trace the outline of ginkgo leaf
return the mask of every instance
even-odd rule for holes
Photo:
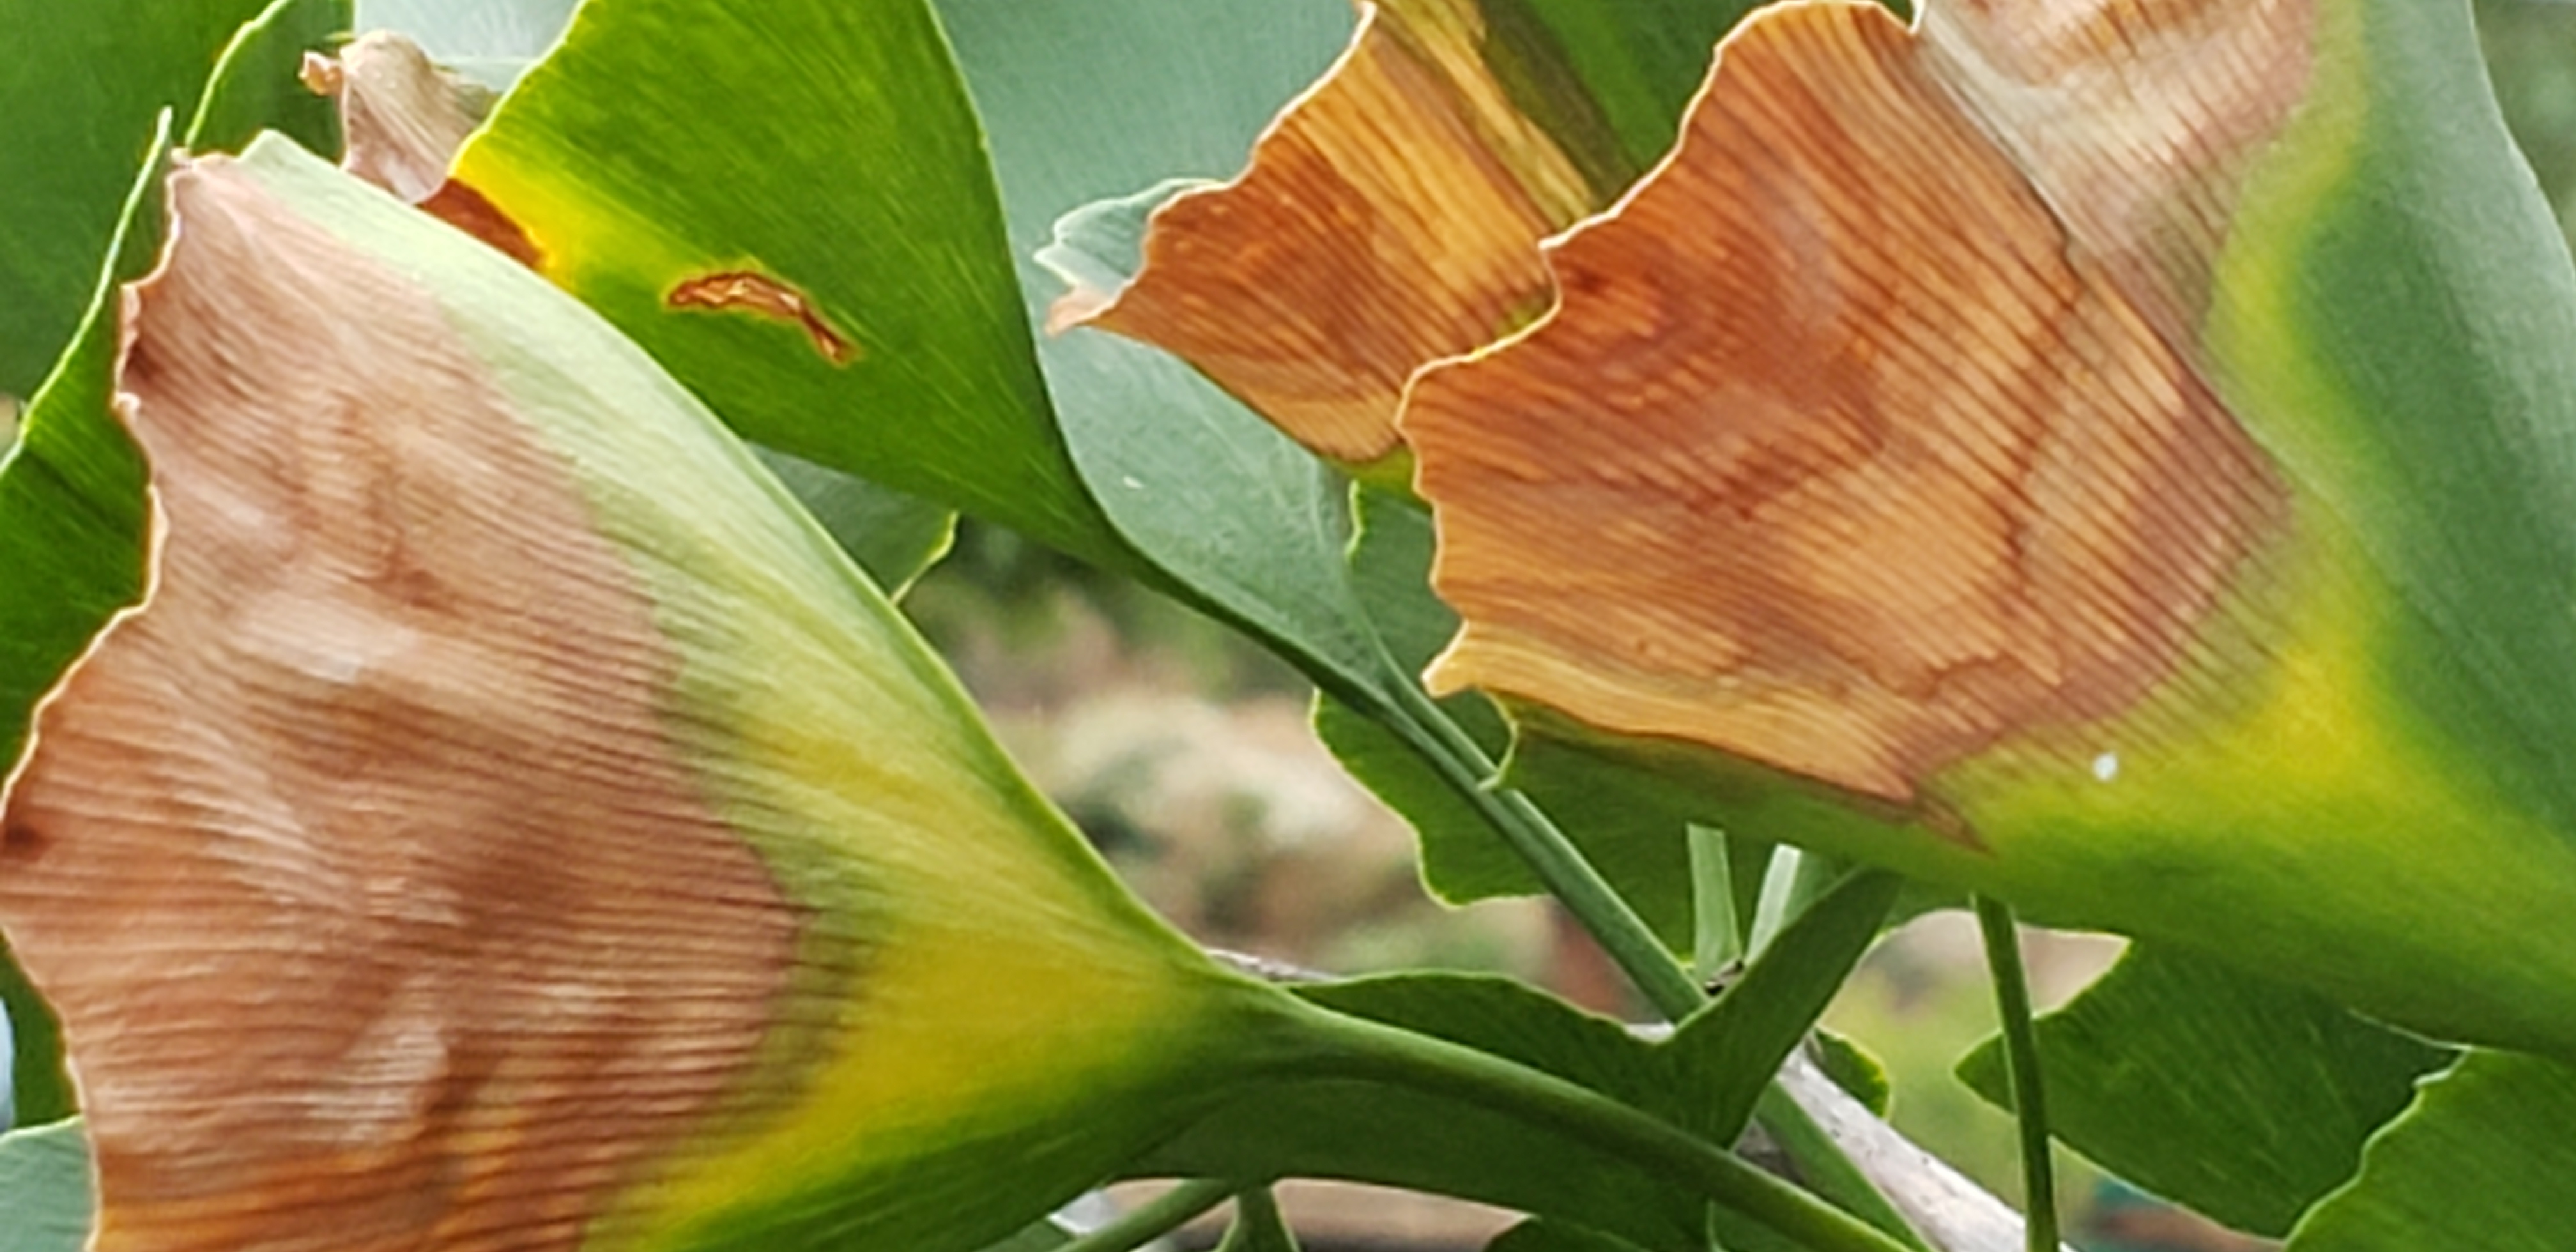
[[[1177,353],[1309,448],[1346,466],[1380,465],[1398,450],[1394,419],[1407,381],[1426,363],[1481,347],[1542,311],[1551,290],[1537,242],[1606,204],[1635,173],[1625,142],[1665,117],[1636,55],[1715,37],[1742,9],[1725,3],[1573,16],[1512,0],[1360,0],[1360,22],[1342,59],[1260,139],[1248,170],[1231,183],[1185,192],[1156,210],[1141,270],[1117,288],[1078,283],[1056,307],[1057,327],[1091,324]],[[1614,97],[1597,99],[1589,75]]]
[[[33,746],[0,811],[0,927],[61,1015],[98,1160],[99,1248],[711,1246],[864,1231],[871,1241],[1000,1234],[1106,1171],[1159,1119],[1143,1089],[1199,1068],[1231,1003],[1280,998],[1216,970],[1132,902],[996,750],[949,677],[774,481],[630,344],[517,266],[273,139],[240,162],[206,157],[172,178],[177,244],[130,303],[121,403],[152,463],[158,539],[148,600],[110,629],[40,710]]]
[[[1068,300],[1099,303],[1078,320],[1157,344],[1183,356],[1309,447],[1343,462],[1372,462],[1394,448],[1393,412],[1406,380],[1423,362],[1478,347],[1541,306],[1548,281],[1534,244],[1596,205],[1592,190],[1554,141],[1513,107],[1475,46],[1481,35],[1472,4],[1365,4],[1353,44],[1329,76],[1256,147],[1251,170],[1234,185],[1183,194],[1156,211],[1144,269],[1115,297],[1078,290]],[[1317,250],[1289,224],[1358,233],[1328,254],[1343,264],[1315,266]]]
[[[1571,739],[1693,786],[1712,821],[2006,894],[2043,915],[2173,940],[2346,996],[2370,1011],[2434,1033],[2576,1053],[2576,945],[2545,941],[2576,901],[2576,780],[2550,748],[2576,734],[2569,500],[2576,499],[2576,401],[2564,346],[2576,340],[2576,280],[2485,93],[2465,10],[2386,3],[1948,0],[1907,27],[1871,5],[1818,0],[1769,8],[1728,39],[1672,157],[1613,210],[1549,246],[1557,303],[1527,332],[1417,378],[1401,421],[1442,538],[1434,582],[1466,623],[1430,679],[1498,693],[1532,732]]]
[[[1692,115],[1679,156],[1603,225],[1577,234],[1549,254],[1563,295],[1545,326],[1479,363],[1428,373],[1403,417],[1443,530],[1436,584],[1468,621],[1431,680],[1536,697],[1610,730],[1686,738],[1892,802],[1913,802],[1924,777],[2035,723],[2077,724],[2126,710],[2174,675],[2249,558],[2280,530],[2280,490],[2249,439],[2102,257],[2060,224],[2062,212],[1952,98],[1935,36],[1918,38],[1874,5],[1798,5],[1752,22],[1725,46],[1718,83]],[[2225,189],[2148,187],[2143,201],[2223,196]]]

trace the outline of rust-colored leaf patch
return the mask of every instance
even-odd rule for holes
[[[1435,583],[1466,624],[1430,677],[1440,690],[1472,685],[1553,706],[1614,732],[1682,738],[1888,801],[1911,802],[1930,775],[2007,737],[2121,714],[2184,671],[2256,555],[2286,521],[2281,484],[2203,377],[2184,337],[2248,147],[2277,127],[2305,69],[2298,6],[2283,3],[2135,5],[2127,0],[1958,0],[1927,15],[1920,39],[1871,3],[1787,3],[1732,35],[1672,160],[1607,217],[1551,250],[1561,304],[1523,339],[1420,378],[1402,420],[1442,534]],[[2092,109],[2043,119],[2054,127],[2105,128],[2119,143],[2047,134],[2026,100],[2089,75]],[[2158,51],[2135,64],[2110,57],[2124,43]],[[2038,44],[2089,54],[2048,61]]]
[[[665,297],[666,306],[675,309],[699,308],[715,311],[740,311],[801,326],[818,353],[835,366],[847,366],[861,353],[849,335],[836,328],[809,297],[797,289],[774,278],[752,271],[723,271],[684,281]]]
[[[1114,299],[1077,291],[1064,316],[1152,343],[1180,355],[1308,447],[1342,462],[1375,462],[1396,447],[1394,418],[1405,384],[1423,364],[1486,344],[1544,306],[1549,281],[1535,244],[1595,206],[1581,174],[1551,140],[1513,106],[1481,57],[1477,6],[1457,0],[1415,0],[1401,4],[1363,4],[1355,41],[1335,68],[1258,143],[1249,170],[1234,183],[1180,195],[1156,212],[1140,272]]]
[[[527,231],[472,186],[451,178],[443,183],[417,206],[533,270],[543,271],[546,257]]]
[[[801,918],[757,854],[720,819],[665,734],[666,695],[681,667],[634,572],[594,528],[566,465],[530,433],[430,297],[281,207],[222,159],[210,159],[173,176],[174,250],[129,302],[122,406],[150,459],[161,526],[147,602],[113,625],[41,709],[32,750],[0,810],[0,923],[28,973],[60,1011],[97,1159],[102,1250],[567,1248],[658,1156],[703,1135],[756,1058],[795,975]]]

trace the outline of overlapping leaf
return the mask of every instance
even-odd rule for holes
[[[2138,946],[2082,996],[2036,1023],[2048,1086],[2051,1128],[2063,1141],[2129,1181],[2239,1228],[2274,1237],[2286,1235],[2311,1204],[2352,1177],[2367,1139],[2407,1105],[2415,1080],[2452,1062],[2450,1052],[2368,1023],[2308,993],[2244,975],[2209,959]],[[2000,1050],[1992,1040],[1960,1063],[1961,1077],[1988,1100],[2009,1105]]]
[[[1958,2],[1906,26],[1861,3],[1780,6],[1731,36],[1670,160],[1611,213],[1551,249],[1554,306],[1525,334],[1412,382],[1401,423],[1443,536],[1435,582],[1467,623],[1432,678],[1498,693],[1586,746],[1687,777],[1711,821],[2019,896],[2031,910],[2205,946],[2434,1030],[2576,1051],[2566,997],[2576,946],[2526,942],[2576,902],[2564,764],[2527,746],[2565,740],[2575,674],[2564,501],[2576,497],[2576,427],[2563,345],[2576,335],[2576,282],[2485,96],[2463,10],[2277,2],[2148,10],[2117,0],[2052,10]],[[1225,335],[1222,301],[1184,309],[1194,329]],[[1211,253],[1210,291],[1255,274]],[[2466,895],[2496,902],[2472,917],[2437,902]],[[1440,200],[1417,195],[1401,211],[1437,221]]]
[[[2472,1246],[2497,1252],[2532,1252],[2564,1246],[2576,1229],[2560,1197],[2576,1158],[2564,1129],[2576,1110],[2576,1074],[2555,1061],[2480,1051],[2424,1085],[2414,1104],[2369,1145],[2360,1174],[2349,1187],[2327,1198],[2291,1233],[2288,1252],[2391,1252],[2435,1246]]]

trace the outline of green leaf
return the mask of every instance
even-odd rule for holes
[[[2052,1128],[2063,1142],[2128,1180],[2241,1230],[2283,1236],[2316,1199],[2352,1177],[2367,1138],[2405,1106],[2417,1078],[2451,1062],[2452,1053],[2371,1024],[2311,993],[2243,974],[2211,959],[2140,943],[2076,1000],[2036,1020]],[[2011,1106],[1998,1041],[1990,1039],[1960,1061],[1959,1076],[1977,1093],[2000,1106]]]
[[[1892,874],[1864,871],[1848,875],[1788,923],[1737,980],[1700,1013],[1681,1024],[1665,1049],[1674,1061],[1679,1089],[1685,1094],[1683,1125],[1724,1143],[1741,1135],[1770,1079],[1803,1040],[1872,942],[1901,890],[1902,880]]]
[[[94,1176],[89,1149],[80,1122],[67,1121],[41,1127],[0,1133],[0,1214],[0,1252],[81,1252],[90,1245]]]
[[[261,12],[267,0],[186,0],[61,4],[38,0],[0,0],[0,29],[9,30],[9,73],[0,76],[0,117],[9,118],[9,143],[0,146],[0,292],[0,395],[32,396],[88,309],[136,167],[146,158],[158,110],[178,110],[171,134],[186,134],[217,52],[244,22]],[[333,120],[326,104],[307,95],[295,102],[291,75],[281,87],[255,89],[271,103],[294,106],[262,117],[266,124],[288,124],[314,145],[328,148]],[[306,22],[347,26],[343,3],[302,5]]]
[[[969,509],[1094,560],[1132,566],[1123,543],[1079,486],[1051,422],[976,120],[936,22],[920,0],[781,3],[718,11],[676,0],[628,0],[584,9],[553,54],[528,74],[456,160],[455,177],[483,193],[532,240],[544,273],[611,319],[750,438],[797,456]],[[750,308],[674,308],[682,286],[733,273],[780,285],[812,318],[764,315]]]
[[[2567,1205],[2567,1179],[2576,1176],[2576,1139],[2567,1132],[2576,1122],[2576,1072],[2558,1063],[2528,1056],[2481,1051],[2424,1084],[2413,1105],[2368,1145],[2361,1172],[2348,1187],[2328,1197],[2293,1232],[2285,1252],[2411,1252],[2431,1248],[2475,1248],[2480,1252],[2555,1252],[2576,1242],[2576,1218]]]

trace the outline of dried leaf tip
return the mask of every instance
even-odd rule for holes
[[[1327,76],[1290,108],[1256,144],[1249,169],[1232,184],[1181,193],[1154,213],[1140,272],[1111,300],[1088,299],[1063,311],[1066,324],[1091,324],[1159,346],[1180,355],[1308,447],[1341,463],[1374,463],[1396,448],[1395,414],[1405,385],[1423,364],[1486,345],[1542,308],[1549,288],[1536,243],[1594,207],[1592,190],[1556,143],[1512,104],[1483,56],[1482,11],[1464,0],[1363,4],[1353,42]]]
[[[342,110],[346,140],[344,168],[416,205],[427,201],[446,182],[453,157],[494,105],[493,93],[436,64],[418,44],[392,31],[363,33],[343,48],[336,59],[307,53],[301,72],[302,82],[317,93],[337,97]]]

